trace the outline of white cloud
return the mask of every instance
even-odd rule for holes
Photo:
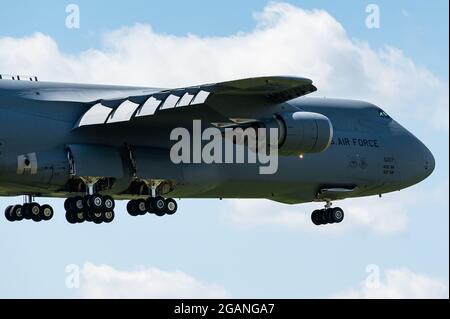
[[[324,232],[329,233],[339,233],[351,231],[367,231],[379,234],[391,234],[401,232],[406,228],[408,220],[407,209],[401,205],[404,204],[397,201],[388,201],[372,197],[371,198],[353,199],[347,199],[344,204],[336,202],[335,205],[343,208],[345,212],[345,218],[342,223],[323,226],[315,226],[311,221],[310,216],[312,211],[323,207],[323,203],[311,203],[299,205],[284,205],[267,200],[228,200],[223,212],[222,217],[224,221],[240,229],[249,229],[264,226],[276,226],[298,231],[318,233]]]
[[[381,279],[377,288],[366,284],[366,281],[360,283],[358,287],[354,288],[335,294],[332,298],[365,299],[422,299],[426,298],[437,299],[449,298],[448,283],[442,280],[434,278],[421,274],[417,274],[406,268],[386,270],[383,280]]]
[[[223,221],[238,229],[252,229],[258,227],[280,227],[292,230],[316,233],[323,233],[370,232],[380,235],[386,235],[399,233],[405,230],[408,224],[410,213],[422,205],[428,207],[445,207],[448,211],[448,181],[431,187],[425,188],[420,186],[384,195],[381,199],[376,196],[350,199],[334,202],[334,206],[343,208],[345,213],[344,221],[339,224],[332,224],[321,226],[315,226],[310,219],[312,210],[323,208],[323,203],[310,203],[298,205],[286,205],[267,200],[253,199],[225,200],[225,205],[221,214]]]
[[[179,271],[170,272],[161,270],[157,268],[141,268],[131,271],[119,271],[107,265],[96,265],[89,263],[85,263],[82,269],[81,298],[107,298],[118,299],[143,298],[147,299],[158,298],[211,298],[215,299],[220,298],[228,298],[229,294],[225,289],[217,285],[203,283],[188,275]]]
[[[196,35],[176,36],[156,33],[150,26],[139,24],[133,27],[121,29],[105,34],[102,49],[90,49],[73,56],[61,53],[56,42],[48,36],[38,33],[26,38],[0,38],[0,71],[10,73],[38,74],[41,79],[56,80],[149,85],[168,87],[190,85],[251,76],[286,74],[313,78],[321,95],[365,99],[381,105],[389,112],[394,112],[405,120],[425,121],[431,127],[441,130],[448,130],[448,85],[437,78],[425,68],[416,65],[398,49],[388,46],[375,50],[366,43],[350,39],[341,24],[324,10],[307,11],[285,3],[276,2],[266,6],[263,11],[255,14],[256,24],[254,30],[225,37],[200,37]]]

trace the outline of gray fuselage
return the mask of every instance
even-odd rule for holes
[[[331,145],[321,153],[279,157],[277,173],[270,175],[259,175],[257,164],[172,164],[164,154],[174,142],[169,139],[170,133],[175,127],[191,127],[193,119],[200,119],[205,123],[220,122],[224,118],[205,104],[192,109],[169,110],[154,116],[110,125],[97,125],[74,129],[78,120],[92,105],[90,101],[116,98],[125,94],[131,94],[154,90],[142,88],[78,85],[0,80],[0,196],[15,196],[24,194],[46,197],[63,197],[85,191],[70,184],[72,178],[66,150],[68,145],[83,145],[119,148],[137,148],[148,151],[149,160],[141,163],[139,168],[146,171],[145,179],[171,180],[170,186],[160,190],[161,194],[176,198],[265,198],[287,203],[298,203],[322,200],[331,200],[387,193],[408,187],[421,181],[431,174],[435,165],[433,156],[424,144],[375,105],[359,101],[303,97],[284,103],[271,106],[267,114],[283,110],[315,112],[327,116],[333,125],[333,137]],[[121,157],[124,174],[117,175],[102,192],[118,199],[134,198],[145,196],[145,191],[132,189],[131,185],[140,176],[129,167],[127,155]],[[31,159],[33,168],[21,167],[20,160],[32,153]],[[105,163],[94,163],[100,169],[107,164],[109,158],[105,157]],[[157,150],[159,155],[152,156],[152,150]]]

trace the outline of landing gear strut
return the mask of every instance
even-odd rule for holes
[[[48,221],[53,217],[54,213],[53,208],[49,205],[40,205],[33,201],[33,196],[29,195],[25,195],[23,205],[14,205],[8,206],[5,210],[5,216],[7,220],[11,222],[25,220],[32,220],[36,222],[44,221]]]
[[[331,208],[331,202],[327,201],[325,208],[320,210],[316,210],[312,213],[311,218],[312,222],[316,225],[323,225],[328,224],[339,223],[343,221],[344,217],[344,211],[340,208],[339,207]]]

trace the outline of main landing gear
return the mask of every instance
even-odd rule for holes
[[[33,197],[29,195],[25,195],[24,205],[12,205],[8,206],[5,210],[5,216],[8,221],[13,222],[15,221],[30,220],[37,222],[50,220],[54,214],[53,208],[49,205],[40,205],[33,201]]]
[[[177,210],[177,204],[175,200],[170,198],[165,199],[162,197],[158,196],[156,197],[149,197],[146,199],[138,199],[129,201],[127,205],[127,209],[128,213],[132,216],[144,215],[147,213],[154,214],[158,216],[171,215],[175,214]]]
[[[108,223],[113,222],[115,215],[114,211],[115,205],[115,200],[110,196],[104,196],[97,194],[90,195],[87,195],[83,197],[79,196],[66,199],[64,205],[66,212],[66,219],[70,224],[74,224],[86,222],[94,222],[95,224]]]
[[[127,209],[128,213],[132,216],[144,215],[147,213],[156,215],[160,217],[166,215],[172,215],[176,213],[178,207],[176,201],[170,197],[166,199],[160,196],[156,196],[157,192],[157,188],[160,183],[161,182],[157,180],[153,180],[148,185],[150,189],[149,196],[147,199],[138,199],[130,200],[127,205]]]
[[[339,223],[343,221],[344,217],[344,211],[340,208],[339,207],[331,208],[331,202],[327,202],[324,209],[318,210],[316,210],[312,213],[311,218],[312,222],[316,225],[323,225],[328,224]]]

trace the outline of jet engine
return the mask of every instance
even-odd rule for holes
[[[273,119],[265,122],[265,128],[278,128],[279,136],[278,144],[279,150],[279,154],[284,156],[297,155],[304,153],[317,153],[325,151],[330,145],[333,137],[333,127],[330,120],[324,115],[318,113],[298,111],[300,112],[275,114]]]

